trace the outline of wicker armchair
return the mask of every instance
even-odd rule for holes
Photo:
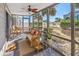
[[[40,41],[39,38],[40,35],[38,31],[34,32],[34,34],[32,31],[32,35],[33,34],[30,42],[31,46],[33,47],[38,51],[44,48],[42,47],[44,46],[42,46]],[[34,31],[34,30],[33,29],[33,31]]]

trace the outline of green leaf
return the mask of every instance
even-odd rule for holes
[[[47,14],[47,9],[44,9],[42,12],[42,14],[43,16]]]
[[[79,3],[75,3],[75,7],[78,8],[79,8]]]

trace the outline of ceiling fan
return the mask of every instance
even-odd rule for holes
[[[31,12],[34,13],[38,12],[38,9],[36,8],[32,8],[31,5],[30,6],[29,4],[27,9],[25,8],[21,8],[27,12]]]
[[[28,6],[28,11],[35,13],[36,13],[38,9],[36,8],[31,8],[31,5]]]

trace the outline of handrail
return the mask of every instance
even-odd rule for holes
[[[64,40],[71,42],[71,40],[60,36],[53,34],[51,34],[51,35]],[[79,44],[79,42],[75,41],[76,44]]]
[[[64,40],[67,41],[71,42],[71,40],[67,38],[62,37],[54,34],[51,34],[51,35]],[[79,42],[75,41],[76,44],[79,44]],[[40,31],[43,32],[45,31]],[[53,39],[52,38],[52,40],[53,40]]]
[[[66,41],[71,42],[71,40],[60,36],[53,34],[51,34],[52,36],[62,39]],[[63,56],[65,56],[65,54],[61,52],[57,49],[56,48],[51,46],[51,45],[46,42],[45,43],[47,44],[53,49],[57,52]],[[79,44],[79,41],[78,43],[75,39],[75,43],[78,44]],[[51,40],[56,41],[54,39]]]
[[[65,56],[65,54],[64,54],[54,47],[52,47],[49,43],[45,41],[44,43],[45,43],[54,50],[58,53],[63,56]]]

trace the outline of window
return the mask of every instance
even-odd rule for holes
[[[70,22],[71,22],[70,18],[67,18],[67,17],[70,17],[71,7],[69,3],[65,3],[64,4],[62,3],[62,4],[57,4],[58,5],[52,6],[53,8],[55,8],[56,10],[53,10],[52,13],[55,13],[53,15],[49,15],[49,30],[51,30],[51,34],[52,34],[52,40],[50,41],[49,42],[54,48],[58,49],[58,51],[62,52],[64,55],[71,55],[71,42],[66,40],[71,40],[71,25],[70,25]],[[62,38],[64,38],[62,39]],[[64,15],[65,15],[65,16]],[[67,19],[66,18],[67,18]],[[61,38],[60,38],[61,37]],[[64,39],[65,38],[65,39]]]

